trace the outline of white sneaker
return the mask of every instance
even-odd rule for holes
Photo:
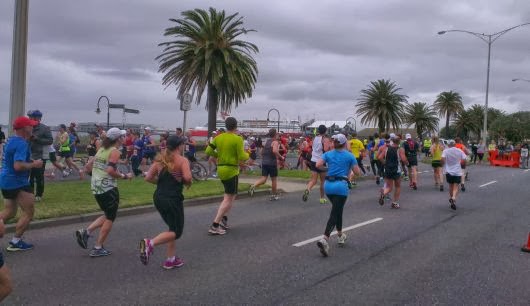
[[[321,254],[325,257],[327,257],[329,254],[329,245],[326,239],[325,238],[321,238],[317,243],[317,245],[320,250]]]
[[[339,247],[343,247],[345,243],[345,242],[347,239],[347,235],[344,233],[343,232],[341,236],[338,236],[338,240],[337,242]]]
[[[35,202],[39,202],[43,199],[41,197],[37,196],[35,198]]]

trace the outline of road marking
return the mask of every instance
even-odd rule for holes
[[[530,169],[528,169],[526,170],[523,171],[526,172],[530,171]]]
[[[373,219],[344,228],[341,230],[344,232],[357,228],[373,223],[383,220],[383,218],[375,218]],[[300,247],[310,243],[315,242],[322,238],[322,235],[300,242],[293,244],[292,246],[296,247]],[[338,231],[333,231],[330,236],[336,235]]]
[[[488,185],[496,183],[498,181],[492,181],[490,182],[489,182],[479,186],[479,188],[482,187],[484,187]]]

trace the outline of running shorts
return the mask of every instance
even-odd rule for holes
[[[278,167],[275,165],[262,165],[262,176],[266,177],[269,176],[272,178],[278,176]]]
[[[432,167],[434,168],[438,168],[442,167],[441,162],[441,160],[433,160],[432,163]]]
[[[224,193],[234,195],[238,193],[238,175],[226,180],[221,180],[222,184],[223,182],[224,189]]]
[[[325,170],[323,170],[316,167],[316,162],[311,161],[309,164],[309,167],[312,172],[323,173],[327,171]]]
[[[1,189],[1,192],[4,199],[16,199],[19,193],[19,192],[24,191],[24,192],[33,193],[33,191],[30,187],[29,184],[28,186],[24,186],[19,188],[13,189]]]
[[[56,154],[56,152],[49,152],[49,160],[53,163],[57,161]]]
[[[175,239],[182,237],[184,222],[184,218],[183,199],[178,197],[174,197],[160,196],[155,194],[153,197],[154,203],[155,206],[164,221],[168,226],[169,230],[175,233]]]
[[[72,158],[73,156],[73,152],[71,151],[63,151],[58,153],[60,157],[65,158],[65,159],[68,158]]]
[[[401,178],[401,173],[399,172],[391,171],[386,171],[388,170],[384,171],[383,177],[387,179],[393,180],[397,180],[397,179]]]
[[[460,184],[461,182],[461,176],[454,176],[447,173],[446,176],[446,180],[448,184]]]
[[[408,163],[409,163],[408,167],[410,168],[418,165],[418,163],[417,156],[413,156],[411,157],[407,157]]]
[[[116,219],[117,212],[119,205],[119,192],[117,188],[114,188],[104,193],[100,194],[95,194],[94,196],[100,208],[104,213],[105,216],[108,220],[113,221]]]

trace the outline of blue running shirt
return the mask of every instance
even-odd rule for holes
[[[327,152],[323,154],[322,158],[327,164],[328,169],[327,176],[348,177],[351,169],[357,165],[357,161],[355,157],[352,153],[344,149],[342,150],[335,150]],[[325,194],[334,195],[348,196],[349,191],[348,186],[346,181],[342,180],[331,181],[325,180],[324,186]]]
[[[8,140],[4,147],[4,151],[2,163],[2,168],[0,172],[0,188],[9,190],[24,187],[29,185],[29,180],[30,170],[22,171],[15,171],[14,166],[15,161],[26,162],[31,162],[30,155],[31,157],[30,145],[24,138],[17,136],[11,136]]]

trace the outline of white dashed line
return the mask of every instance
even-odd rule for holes
[[[523,171],[526,172],[530,171],[530,169],[528,169],[526,170]]]
[[[342,232],[344,232],[357,228],[373,223],[383,220],[383,218],[376,218],[370,220],[347,227],[342,229]],[[293,244],[292,246],[296,247],[300,247],[310,243],[315,242],[322,238],[322,235],[315,237],[304,241]],[[335,231],[331,233],[331,236],[335,235],[338,233]]]
[[[479,186],[479,188],[482,187],[484,187],[488,185],[496,183],[498,181],[492,181],[490,182],[489,182]]]

